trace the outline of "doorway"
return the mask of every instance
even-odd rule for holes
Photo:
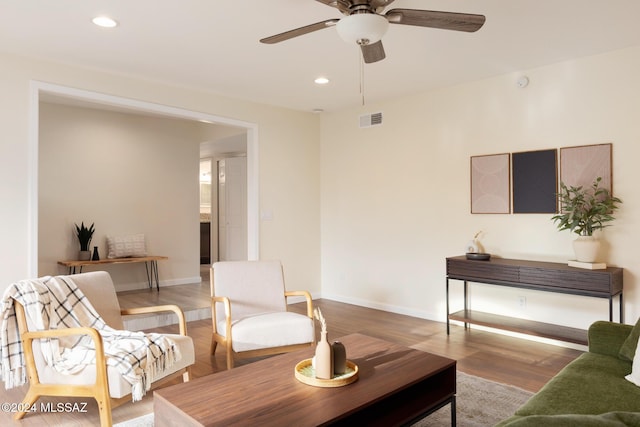
[[[246,132],[247,159],[247,202],[246,206],[247,216],[247,259],[259,259],[258,176],[257,172],[258,162],[258,140],[257,125],[252,123],[210,115],[193,111],[83,90],[42,82],[32,81],[30,95],[32,103],[29,120],[29,145],[31,154],[29,160],[29,196],[30,208],[28,221],[29,225],[30,242],[28,267],[30,276],[38,277],[38,201],[39,197],[38,182],[39,110],[40,101],[70,103],[76,106],[85,106],[89,108],[100,108],[166,117],[179,118],[240,128]]]

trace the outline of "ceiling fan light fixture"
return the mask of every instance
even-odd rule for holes
[[[377,42],[382,39],[388,28],[388,20],[383,16],[371,13],[361,14],[355,14],[344,17],[337,23],[336,28],[339,35],[342,39],[348,43],[353,43],[361,45],[366,44],[372,44]]]

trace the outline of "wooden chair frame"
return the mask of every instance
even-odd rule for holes
[[[131,399],[131,394],[118,398],[110,398],[106,360],[102,338],[96,329],[87,327],[71,328],[41,331],[29,331],[23,306],[14,300],[15,310],[25,358],[29,387],[20,408],[29,408],[42,396],[87,397],[91,397],[95,399],[98,405],[101,427],[110,427],[112,423],[111,409]],[[38,375],[32,346],[35,339],[60,337],[74,335],[89,335],[94,343],[96,351],[96,380],[94,384],[81,385],[63,384],[41,384]],[[179,331],[181,335],[187,335],[186,322],[183,311],[177,305],[163,305],[161,306],[121,309],[121,315],[145,314],[172,311],[178,316]],[[190,379],[190,367],[186,367],[171,374],[152,384],[154,388],[182,374],[183,381],[187,383]],[[16,413],[13,418],[18,421],[26,415],[26,411]]]
[[[210,351],[211,355],[214,355],[218,344],[224,345],[226,352],[226,359],[227,369],[232,369],[234,366],[234,357],[245,358],[258,357],[289,352],[315,345],[315,336],[313,342],[285,346],[265,348],[240,352],[233,351],[232,340],[232,318],[231,301],[227,296],[214,296],[214,276],[212,271],[210,277],[210,282],[212,297],[212,318],[213,330]],[[307,291],[284,291],[285,298],[296,296],[302,296],[305,298],[307,311],[306,315],[313,320],[313,304],[311,294]],[[217,304],[223,304],[225,316],[225,336],[219,334],[216,318]]]

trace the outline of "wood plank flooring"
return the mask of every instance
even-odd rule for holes
[[[358,332],[457,360],[458,370],[494,381],[513,385],[535,392],[568,363],[580,355],[581,351],[506,336],[475,329],[466,329],[452,324],[451,333],[447,337],[445,323],[436,322],[322,299],[313,302],[321,308],[328,322],[329,338],[334,340],[351,333]],[[129,291],[118,294],[122,308],[129,307],[174,303],[186,310],[208,307],[210,294],[208,280],[205,276],[202,284],[165,287],[158,292],[154,290]],[[100,424],[95,402],[86,398],[67,399],[41,398],[38,402],[87,402],[87,413],[30,413],[20,422],[14,422],[11,418],[12,413],[0,412],[0,425],[41,426],[90,426]],[[201,377],[227,368],[221,349],[212,358],[209,354],[211,323],[208,319],[189,322],[187,331],[196,344],[196,363],[192,368],[192,377]],[[114,424],[152,411],[152,392],[148,394],[142,401],[134,403],[128,402],[112,410]],[[1,388],[0,403],[19,403],[26,392],[25,386],[7,391]],[[303,313],[305,309],[304,303],[290,305],[291,310]],[[165,326],[155,330],[161,332],[174,332],[178,329],[173,326]],[[253,360],[241,360],[236,365],[249,364]]]

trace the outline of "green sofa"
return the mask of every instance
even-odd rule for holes
[[[634,326],[602,321],[598,321],[591,325],[588,332],[589,340],[589,351],[583,354],[564,368],[509,418],[499,423],[496,427],[577,426],[581,427],[598,426],[640,426],[640,388],[624,378],[632,371],[632,363],[640,333],[640,321]]]

